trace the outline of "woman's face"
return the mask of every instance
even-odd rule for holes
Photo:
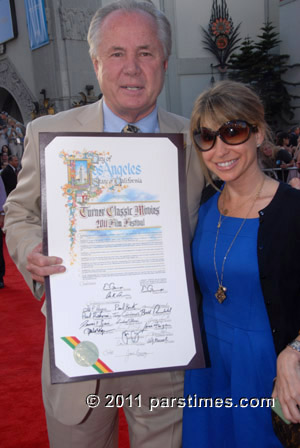
[[[243,175],[247,174],[258,168],[257,153],[257,146],[262,143],[264,137],[262,132],[259,130],[255,133],[251,133],[249,139],[245,142],[238,145],[231,145],[222,141],[218,135],[212,149],[202,153],[203,160],[209,170],[211,171],[224,181],[228,182],[237,180]],[[202,126],[215,131],[219,130],[211,121]]]
[[[3,146],[2,151],[2,153],[6,153],[7,155],[8,151],[8,147],[7,146]]]
[[[272,157],[272,149],[271,147],[266,145],[266,147],[265,145],[262,149],[262,153],[267,157]]]
[[[289,138],[287,137],[288,138],[283,138],[283,144],[284,146],[288,146],[289,144]]]

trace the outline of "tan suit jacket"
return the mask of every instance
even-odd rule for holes
[[[33,293],[39,300],[43,294],[43,287],[36,288],[26,267],[26,256],[42,241],[40,179],[39,140],[39,132],[103,132],[102,99],[94,104],[69,110],[58,114],[37,119],[28,124],[25,141],[25,150],[22,162],[22,169],[19,175],[17,188],[10,195],[4,208],[6,213],[5,223],[6,241],[9,252]],[[43,365],[43,392],[45,408],[49,414],[54,416],[60,421],[66,424],[75,424],[81,422],[88,410],[85,401],[86,395],[96,393],[96,380],[75,383],[51,385],[49,376],[48,345],[46,341]],[[195,228],[202,189],[204,182],[197,155],[190,142],[189,135],[189,120],[167,112],[159,108],[158,112],[160,131],[164,133],[183,133],[186,137],[186,154],[187,196],[190,221],[191,236]]]

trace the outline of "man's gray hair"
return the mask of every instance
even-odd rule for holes
[[[162,44],[165,58],[168,59],[171,52],[172,42],[171,27],[169,22],[164,13],[155,7],[151,0],[145,0],[141,1],[135,0],[119,0],[98,9],[94,15],[91,21],[87,37],[89,45],[89,52],[92,59],[97,57],[97,48],[101,39],[101,26],[104,19],[112,12],[120,10],[126,12],[145,12],[151,15],[155,20],[157,27],[157,34],[158,38]]]

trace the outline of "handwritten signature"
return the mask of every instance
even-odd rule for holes
[[[163,289],[165,288],[156,289],[152,286],[154,285],[142,285],[141,292],[142,293],[152,293],[157,294],[155,293],[160,293],[167,292]]]
[[[104,291],[109,291],[121,290],[125,289],[121,286],[116,286],[114,282],[109,282],[111,283],[104,283],[103,288]]]

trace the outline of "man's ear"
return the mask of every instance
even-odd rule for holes
[[[167,59],[163,62],[163,66],[166,73],[168,66],[168,60]]]
[[[93,58],[92,61],[94,69],[94,70],[97,76],[99,66],[99,62],[97,58]]]

